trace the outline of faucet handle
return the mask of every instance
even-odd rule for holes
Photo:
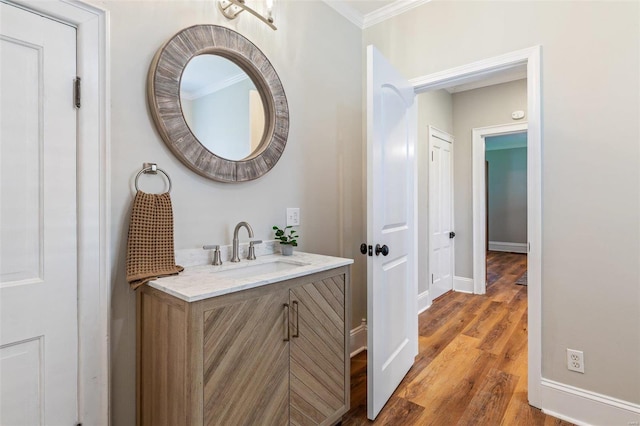
[[[214,256],[213,260],[212,265],[217,266],[222,265],[221,257],[220,252],[220,245],[206,245],[202,247],[204,248],[202,249],[207,250],[213,249],[214,251]]]
[[[254,245],[261,244],[262,242],[262,240],[254,240],[249,242],[249,250],[247,258],[249,260],[255,260],[256,258]]]

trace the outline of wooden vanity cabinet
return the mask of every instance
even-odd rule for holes
[[[349,267],[345,266],[290,280],[190,303],[147,286],[138,291],[137,382],[137,425],[331,425],[337,423],[349,407],[349,336],[350,300]]]

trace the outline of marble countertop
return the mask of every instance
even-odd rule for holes
[[[284,256],[280,254],[275,254],[260,256],[255,260],[251,261],[243,259],[238,263],[225,262],[222,266],[205,265],[186,267],[184,271],[175,276],[161,278],[148,282],[149,286],[188,302],[192,302],[274,283],[348,265],[353,263],[352,259],[341,258],[300,252],[294,252],[293,256]]]

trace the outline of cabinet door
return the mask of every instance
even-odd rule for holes
[[[291,299],[292,311],[291,316],[292,334],[291,345],[290,388],[291,396],[291,425],[307,425],[328,424],[337,421],[347,408],[347,384],[345,372],[345,279],[343,274],[334,277],[307,284],[291,290]]]
[[[288,289],[241,300],[205,311],[203,315],[203,408],[205,425],[254,425],[258,424],[287,425],[289,417],[289,326]]]

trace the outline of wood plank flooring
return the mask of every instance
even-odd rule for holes
[[[488,285],[486,296],[450,292],[440,297],[419,317],[419,354],[414,365],[374,422],[366,419],[366,351],[351,359],[351,410],[343,417],[342,426],[375,424],[386,425],[433,425],[438,426],[461,425],[567,426],[571,424],[544,414],[539,410],[530,406],[527,401],[527,287],[514,283],[526,270],[526,254],[487,252]]]

